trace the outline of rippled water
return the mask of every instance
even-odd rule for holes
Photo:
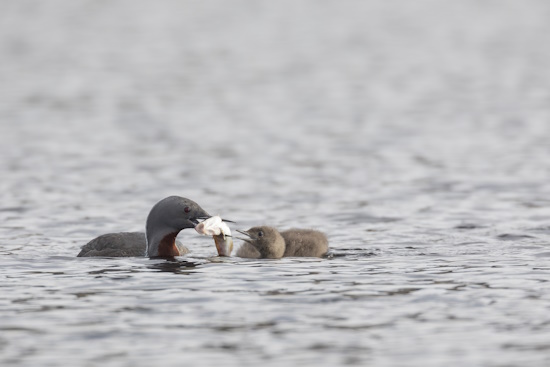
[[[547,366],[550,362],[550,53],[550,6],[544,1],[385,2],[381,1],[133,1],[17,1],[3,1],[0,18],[0,365],[4,366],[173,366],[192,365]],[[190,197],[211,213],[238,221],[236,229],[261,224],[318,228],[328,233],[332,254],[326,259],[245,260],[217,258],[213,240],[185,230],[180,236],[192,252],[174,262],[136,258],[75,258],[80,246],[97,235],[113,231],[142,231],[148,210],[157,200],[172,194]]]

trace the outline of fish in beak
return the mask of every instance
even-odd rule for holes
[[[207,218],[195,226],[195,230],[200,234],[205,235],[209,235],[213,237],[215,242],[216,248],[218,252],[219,256],[230,256],[233,249],[233,242],[230,229],[226,222],[232,222],[230,221],[224,221],[221,217],[217,216],[214,216]]]

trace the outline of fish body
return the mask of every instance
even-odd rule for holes
[[[213,236],[215,243],[219,256],[230,256],[233,249],[233,242],[230,229],[228,225],[218,216],[214,216],[205,220],[197,225],[194,229],[200,234]]]

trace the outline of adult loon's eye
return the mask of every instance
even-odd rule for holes
[[[259,237],[263,237],[264,234],[263,231],[259,231],[258,234]]]
[[[186,206],[184,209],[185,213],[189,213],[191,209],[189,208],[191,207]]]

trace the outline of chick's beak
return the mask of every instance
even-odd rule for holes
[[[246,231],[239,230],[237,229],[236,231],[248,237],[249,238],[235,237],[246,242],[251,243],[252,241],[252,236]]]

